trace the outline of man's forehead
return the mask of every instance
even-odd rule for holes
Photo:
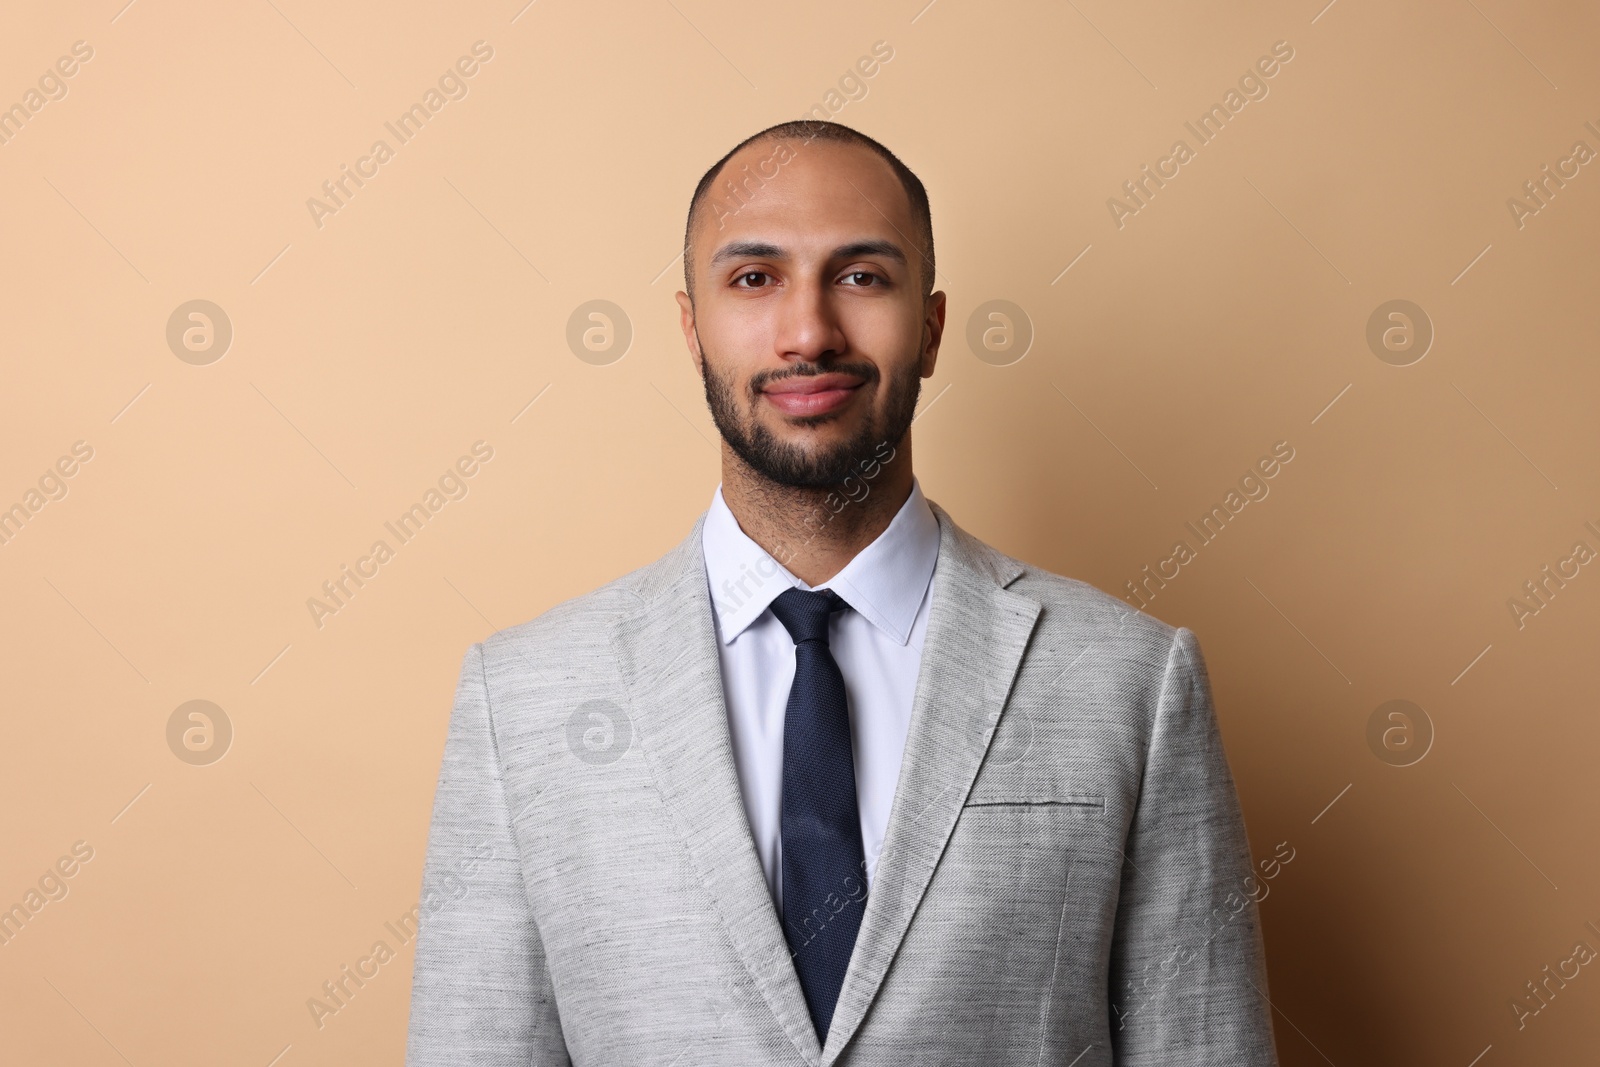
[[[912,224],[907,195],[885,160],[861,146],[822,142],[804,143],[794,139],[748,145],[730,159],[708,189],[700,229],[700,254],[710,257],[734,241],[759,241],[795,251],[871,239],[904,246]]]

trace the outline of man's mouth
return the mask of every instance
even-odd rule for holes
[[[863,379],[854,375],[836,372],[817,375],[787,377],[763,387],[762,393],[779,411],[792,416],[812,416],[830,412],[844,405],[863,383]]]

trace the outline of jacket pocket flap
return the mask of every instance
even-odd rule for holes
[[[1080,814],[1103,814],[1106,804],[1105,795],[1057,789],[1046,786],[1024,791],[975,788],[964,806],[970,808],[1008,806],[1033,806],[1054,805],[1080,809]]]

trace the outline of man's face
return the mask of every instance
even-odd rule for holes
[[[732,450],[759,474],[781,485],[816,487],[838,485],[881,444],[899,445],[909,427],[921,382],[933,372],[943,326],[945,294],[922,297],[917,234],[906,195],[887,163],[867,149],[833,143],[789,141],[782,150],[773,142],[751,144],[728,161],[703,203],[693,240],[695,298],[678,292],[684,336],[704,383],[713,419]],[[731,197],[724,182],[740,183],[742,200]]]

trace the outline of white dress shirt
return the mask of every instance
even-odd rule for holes
[[[845,680],[860,821],[869,888],[885,833],[909,725],[931,599],[931,578],[939,552],[940,534],[937,521],[914,478],[910,495],[887,528],[832,578],[815,588],[830,588],[851,606],[831,616],[829,646]],[[768,605],[788,588],[811,589],[745,534],[726,505],[719,484],[704,523],[702,543],[719,640],[718,648],[732,744],[748,822],[769,887],[781,914],[781,814],[784,720],[795,669],[795,643]]]

